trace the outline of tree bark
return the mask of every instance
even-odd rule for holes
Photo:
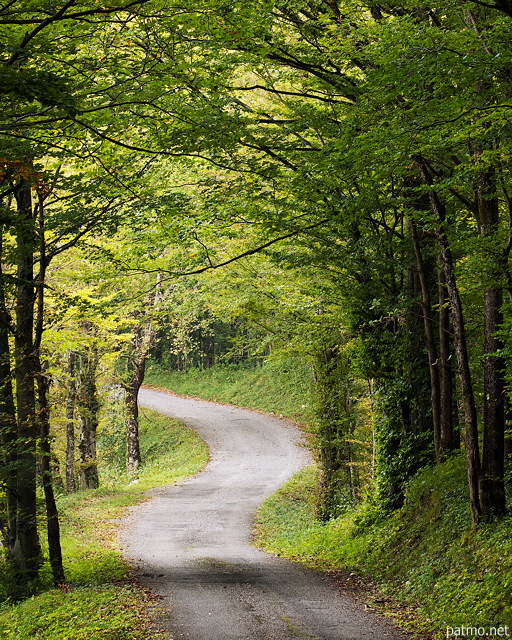
[[[2,532],[6,550],[10,559],[14,558],[14,548],[16,537],[16,517],[17,455],[17,439],[16,416],[12,382],[11,359],[9,338],[11,319],[6,307],[5,293],[2,269],[2,231],[0,228],[0,431],[1,453],[0,462],[1,472],[1,484],[5,491],[5,503],[4,516],[5,520],[2,525]]]
[[[156,330],[154,325],[150,320],[147,311],[144,315],[144,321],[135,326],[126,363],[127,373],[127,381],[123,386],[125,390],[127,454],[127,473],[131,475],[137,475],[141,462],[139,431],[138,393],[144,380],[147,357],[156,337]],[[161,293],[160,283],[162,278],[162,273],[158,273],[153,297],[150,303],[154,311],[158,309]]]
[[[454,334],[454,343],[464,410],[465,434],[468,480],[473,519],[475,524],[479,523],[482,513],[479,488],[481,473],[478,433],[477,414],[468,356],[465,326],[462,304],[455,276],[452,253],[444,229],[446,221],[446,212],[444,203],[440,199],[433,186],[433,179],[423,158],[417,156],[415,160],[420,171],[424,183],[430,187],[429,196],[432,211],[437,221],[436,235],[445,277]]]
[[[68,378],[66,408],[66,488],[69,493],[76,491],[75,468],[75,424],[74,417],[75,413],[76,393],[75,364],[76,354],[73,350],[68,353]]]
[[[33,269],[34,249],[37,244],[30,186],[24,178],[15,192],[17,207],[16,236],[17,270],[15,347],[16,396],[18,427],[17,519],[14,554],[22,581],[34,579],[38,573],[41,553],[37,529],[36,508],[36,445],[38,437],[37,424],[35,413],[35,367],[33,337],[34,325],[34,278]]]
[[[137,475],[141,461],[139,437],[139,416],[137,399],[139,390],[144,380],[147,355],[155,336],[155,331],[151,323],[140,324],[135,328],[133,337],[130,346],[130,352],[127,360],[128,382],[124,385],[125,391],[127,454],[127,472],[132,475]]]
[[[484,290],[484,416],[482,471],[480,487],[483,520],[490,521],[493,517],[502,515],[506,512],[504,474],[505,399],[505,382],[504,378],[505,362],[502,356],[504,345],[498,334],[503,324],[502,306],[503,302],[503,281],[504,271],[500,264],[502,260],[502,252],[493,243],[493,238],[497,233],[499,225],[499,208],[494,175],[488,171],[479,176],[477,188],[477,200],[482,237],[490,242],[484,249],[485,253],[484,279],[487,284]]]
[[[434,443],[436,458],[439,463],[443,458],[443,453],[441,447],[441,396],[439,370],[437,348],[434,336],[431,302],[426,271],[421,251],[416,225],[410,220],[408,224],[413,244],[417,270],[422,296],[421,304],[423,320],[425,343],[428,358],[431,392],[431,401]]]
[[[79,452],[80,456],[79,475],[80,489],[93,489],[98,488],[99,484],[96,455],[96,436],[98,421],[99,404],[95,376],[99,358],[97,351],[93,346],[88,352],[78,354],[78,383],[77,403],[79,430]]]
[[[42,366],[40,353],[44,327],[44,288],[46,277],[47,262],[44,217],[44,197],[40,193],[37,210],[39,238],[39,273],[37,279],[37,310],[35,326],[34,345],[35,371],[37,383],[37,398],[40,439],[41,477],[45,499],[47,522],[47,535],[50,563],[55,587],[64,582],[64,572],[60,539],[60,525],[53,487],[51,467],[50,422],[50,413],[48,400],[49,380]]]
[[[320,452],[321,474],[321,490],[319,502],[317,506],[317,514],[320,519],[326,521],[339,515],[347,504],[356,497],[357,487],[357,479],[351,465],[351,446],[349,440],[353,430],[354,420],[354,403],[351,397],[352,385],[349,373],[349,365],[346,354],[340,353],[338,345],[320,345],[316,355],[315,376],[318,404],[319,432],[318,436]]]
[[[56,586],[63,583],[65,579],[60,540],[60,527],[52,480],[51,462],[50,429],[48,397],[48,390],[49,386],[48,379],[39,363],[37,380],[40,430],[41,438],[40,444],[41,454],[41,477],[45,498],[47,521],[47,529],[48,549],[54,584]]]
[[[136,367],[129,384],[125,386],[126,392],[125,403],[127,416],[126,421],[127,457],[127,473],[131,475],[137,475],[141,462],[139,435],[139,428],[138,393],[144,378],[145,368],[145,359]]]
[[[461,442],[457,442],[454,431],[453,377],[453,372],[451,364],[451,341],[449,301],[447,297],[446,282],[442,266],[438,273],[439,330],[439,368],[440,390],[440,450],[442,456],[459,447]]]

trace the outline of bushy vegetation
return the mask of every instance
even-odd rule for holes
[[[123,461],[120,454],[103,462],[104,482],[102,488],[60,495],[58,500],[62,526],[62,541],[66,578],[66,583],[56,589],[52,588],[49,568],[45,565],[37,582],[32,585],[32,598],[19,603],[12,603],[14,589],[5,566],[0,567],[0,595],[4,602],[0,610],[0,636],[10,640],[142,640],[151,637],[144,608],[149,596],[129,580],[129,567],[122,558],[116,543],[116,531],[125,509],[143,500],[145,489],[174,482],[198,472],[205,465],[208,458],[207,448],[195,433],[176,421],[153,412],[144,410],[141,421],[141,442],[145,463],[140,469],[139,478],[135,481],[121,471]],[[113,435],[105,430],[112,440]]]

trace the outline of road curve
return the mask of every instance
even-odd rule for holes
[[[320,573],[259,551],[250,544],[252,517],[259,504],[310,459],[306,450],[300,446],[301,434],[288,423],[253,412],[223,405],[183,398],[143,388],[139,396],[140,405],[180,419],[195,429],[210,447],[211,459],[205,471],[186,481],[154,491],[150,500],[134,508],[125,522],[121,542],[125,555],[137,569],[138,576],[155,593],[162,596],[155,614],[159,628],[165,628],[174,640],[404,640],[405,636],[349,597],[339,593]]]

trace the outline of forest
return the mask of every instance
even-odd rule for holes
[[[463,464],[469,531],[489,531],[507,524],[512,486],[512,271],[512,5],[511,1],[333,0],[172,0],[9,0],[0,7],[0,380],[0,523],[7,602],[35,594],[49,562],[55,586],[66,582],[59,526],[59,497],[101,488],[106,476],[101,464],[116,452],[125,477],[135,480],[146,462],[140,448],[137,397],[148,364],[152,373],[202,377],[210,371],[249,376],[259,371],[296,376],[298,419],[308,423],[319,469],[314,507],[316,521],[328,524],[356,508],[367,527],[407,506],[407,489],[418,473]]]

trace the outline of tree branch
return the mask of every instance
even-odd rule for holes
[[[172,271],[164,269],[149,269],[151,270],[131,268],[126,270],[130,272],[153,273],[165,273],[169,276],[162,279],[162,282],[175,277],[180,277],[194,275],[198,275],[210,270],[221,268],[241,259],[257,253],[269,247],[278,242],[308,231],[329,222],[331,218],[325,218],[320,221],[306,227],[301,228],[288,233],[273,239],[257,247],[246,251],[218,264],[213,264],[209,258],[210,265],[189,271]]]

